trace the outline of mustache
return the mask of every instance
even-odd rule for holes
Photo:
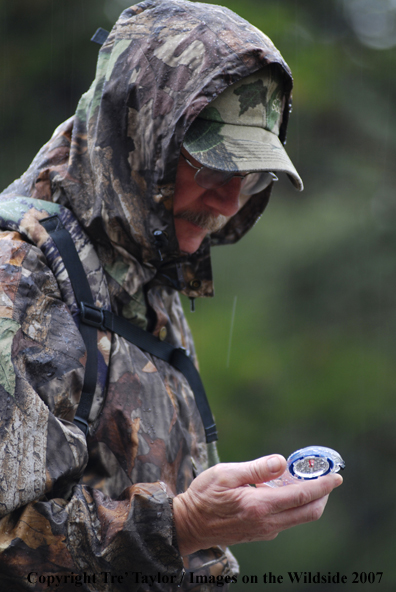
[[[209,233],[213,233],[218,231],[225,226],[229,219],[230,218],[222,215],[214,215],[207,212],[195,212],[188,210],[184,210],[175,215],[175,219],[176,218],[182,219],[195,225],[205,230]]]

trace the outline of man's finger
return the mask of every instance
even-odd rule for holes
[[[297,508],[306,506],[315,501],[325,497],[335,488],[342,484],[343,480],[341,476],[337,474],[333,474],[310,481],[306,481],[296,484],[270,490],[272,492],[267,492],[266,498],[268,501],[268,493],[271,497],[271,509],[274,514]]]
[[[305,505],[287,510],[276,515],[276,529],[281,531],[303,524],[318,520],[322,515],[328,500],[328,495],[325,496]]]

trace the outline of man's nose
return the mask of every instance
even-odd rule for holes
[[[210,190],[207,190],[203,197],[203,203],[216,213],[228,217],[230,217],[236,214],[240,208],[239,199],[241,188],[241,183],[242,179],[239,177],[233,177],[229,182],[222,186],[219,186]]]

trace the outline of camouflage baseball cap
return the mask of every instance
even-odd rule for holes
[[[204,109],[191,125],[184,139],[184,148],[202,165],[215,169],[235,172],[260,171],[285,172],[298,190],[303,190],[303,183],[278,136],[283,114],[285,98],[281,76],[278,70],[271,68],[265,68],[233,84]]]

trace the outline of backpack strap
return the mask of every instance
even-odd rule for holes
[[[69,232],[63,225],[57,214],[39,221],[54,241],[62,258],[70,279],[77,303],[81,307],[81,302],[84,301],[93,306],[94,304],[92,293],[85,272],[71,236]],[[87,357],[83,388],[80,402],[75,415],[74,421],[87,436],[89,427],[88,424],[88,417],[91,408],[96,387],[98,363],[97,350],[97,330],[89,325],[80,323],[79,329],[83,338],[87,352]]]
[[[187,354],[183,348],[174,347],[170,343],[161,341],[153,335],[110,311],[95,306],[87,278],[73,241],[69,232],[62,224],[58,216],[55,215],[40,221],[55,243],[62,258],[70,279],[80,311],[80,330],[87,349],[86,373],[81,398],[74,421],[87,436],[88,430],[88,419],[96,386],[97,374],[97,329],[107,330],[116,333],[141,349],[165,361],[181,372],[187,380],[194,394],[196,404],[202,419],[205,431],[207,444],[218,439],[217,430],[201,378],[192,360]]]

